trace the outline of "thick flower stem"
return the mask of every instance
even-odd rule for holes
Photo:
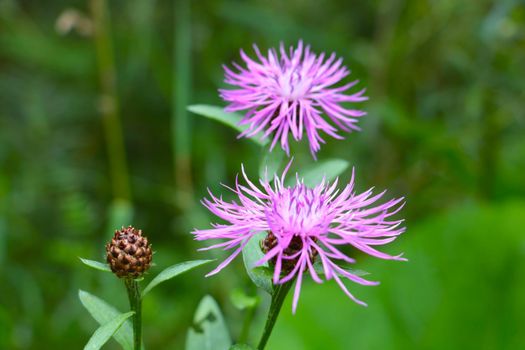
[[[275,286],[268,315],[262,336],[257,347],[258,350],[262,350],[264,349],[273,329],[282,306],[288,292],[293,284],[293,280],[286,283]]]
[[[131,278],[126,278],[125,281],[127,291],[131,310],[135,312],[133,316],[133,336],[134,350],[141,350],[142,338],[142,331],[141,308],[141,295],[137,281]]]

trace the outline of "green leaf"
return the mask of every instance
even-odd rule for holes
[[[309,187],[313,187],[321,182],[324,177],[328,181],[333,180],[347,169],[349,165],[347,161],[340,159],[331,159],[324,161],[318,162],[311,166],[305,168],[299,175],[304,181],[305,185]],[[296,181],[295,177],[289,177],[285,184],[289,185],[293,185]]]
[[[219,307],[215,300],[211,296],[207,295],[201,301],[194,316],[193,327],[188,330],[186,342],[186,350],[207,350],[228,349],[231,345],[231,339],[223,317]]]
[[[254,350],[256,349],[251,346],[246,344],[235,344],[230,347],[229,350]]]
[[[247,295],[242,289],[236,288],[230,294],[230,299],[232,303],[237,309],[241,310],[253,308],[257,306],[260,302],[260,297],[256,295],[252,296]]]
[[[99,298],[89,293],[79,289],[79,298],[81,302],[95,320],[101,325],[103,325],[113,320],[121,314],[118,310],[111,306],[106,302]],[[128,319],[113,336],[116,341],[126,350],[133,350],[133,333],[131,323]]]
[[[214,260],[195,260],[193,261],[188,261],[176,264],[169,267],[164,270],[157,275],[147,286],[142,293],[142,298],[151,290],[159,284],[170,279],[190,270],[197,267],[212,261]]]
[[[370,273],[366,271],[357,269],[354,269],[347,266],[340,266],[342,269],[348,272],[357,276],[362,276],[369,275]],[[321,262],[320,261],[316,261],[313,266],[314,266],[314,270],[317,274],[321,275],[325,275],[323,267]],[[336,274],[339,276],[344,277],[339,273]]]
[[[78,258],[82,261],[81,262],[88,266],[97,270],[108,272],[111,272],[111,270],[109,266],[105,263],[100,262],[92,260],[81,258],[80,257]]]
[[[261,288],[270,294],[274,293],[273,292],[272,274],[267,264],[256,267],[255,263],[264,257],[264,255],[260,247],[260,241],[266,236],[266,232],[261,232],[252,237],[243,250],[243,258],[246,270],[250,278],[257,287]]]
[[[238,125],[242,118],[242,115],[238,113],[233,113],[225,112],[222,107],[217,106],[205,105],[191,105],[186,108],[191,112],[220,122],[238,131],[242,132],[246,130],[248,126],[242,125]],[[249,139],[261,146],[267,145],[268,141],[266,140],[261,140],[262,133],[260,133]]]
[[[263,150],[264,153],[260,163],[259,172],[259,177],[262,179],[266,179],[269,181],[273,179],[275,174],[279,174],[280,167],[285,157],[284,151],[280,147],[274,148],[271,152],[266,146]]]
[[[135,312],[132,311],[119,315],[108,322],[101,326],[95,331],[90,339],[84,348],[84,350],[97,350],[101,348],[118,330],[130,316],[132,316]]]

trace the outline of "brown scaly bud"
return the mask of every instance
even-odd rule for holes
[[[120,230],[116,230],[114,236],[110,242],[106,245],[107,261],[113,273],[122,278],[137,278],[143,275],[150,267],[152,259],[152,250],[147,238],[142,235],[142,231],[129,226]]]

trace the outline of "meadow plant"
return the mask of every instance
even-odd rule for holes
[[[239,201],[226,202],[210,193],[211,200],[206,199],[203,203],[211,212],[229,224],[214,224],[212,229],[198,230],[194,231],[197,240],[219,240],[223,241],[200,250],[220,248],[227,250],[235,250],[217,268],[210,272],[208,276],[218,273],[242,251],[251,239],[259,233],[264,232],[265,236],[259,243],[264,256],[256,262],[254,266],[261,266],[266,263],[270,265],[271,282],[274,286],[271,308],[265,331],[259,345],[259,349],[264,348],[287,291],[295,280],[295,289],[293,297],[292,312],[296,311],[304,273],[308,272],[316,283],[334,279],[347,296],[359,304],[366,306],[364,302],[356,299],[343,283],[342,278],[363,285],[375,285],[379,283],[362,278],[360,273],[341,266],[341,264],[355,263],[354,259],[346,255],[340,247],[351,246],[367,254],[381,259],[406,260],[399,255],[395,257],[377,250],[373,247],[393,242],[405,229],[400,226],[403,220],[391,220],[390,217],[398,212],[401,207],[402,199],[393,199],[381,204],[375,204],[385,192],[374,195],[371,189],[359,194],[354,191],[354,178],[339,192],[337,178],[332,184],[324,180],[312,188],[307,187],[297,173],[295,185],[285,186],[285,177],[291,161],[281,176],[274,175],[273,184],[267,180],[260,180],[260,188],[250,181],[243,169],[242,174],[247,185],[242,185],[237,181],[233,190]]]
[[[325,142],[320,132],[336,139],[343,139],[337,132],[359,130],[356,124],[365,112],[350,108],[348,104],[367,100],[364,89],[352,94],[344,93],[359,82],[340,83],[351,73],[333,53],[327,59],[324,53],[317,55],[300,40],[297,46],[287,48],[281,43],[279,50],[271,49],[264,56],[257,46],[253,46],[257,59],[253,59],[241,50],[244,66],[233,63],[234,70],[224,66],[226,83],[236,89],[219,89],[220,95],[228,104],[224,111],[212,106],[197,105],[189,107],[190,111],[222,122],[240,131],[239,137],[248,137],[263,146],[265,153],[261,160],[260,181],[251,181],[242,166],[242,184],[237,177],[234,187],[225,186],[235,195],[236,200],[227,201],[209,191],[210,198],[202,201],[203,205],[222,221],[207,229],[197,229],[193,231],[196,240],[215,242],[199,250],[221,249],[230,253],[208,276],[215,275],[241,253],[249,276],[256,285],[271,295],[271,302],[264,330],[256,348],[260,350],[265,348],[287,294],[295,282],[291,312],[296,312],[304,275],[308,274],[317,283],[333,279],[349,298],[361,305],[366,306],[364,302],[356,298],[343,283],[344,279],[363,285],[376,285],[380,282],[364,279],[365,272],[348,268],[357,261],[346,253],[350,247],[376,258],[392,260],[406,260],[400,255],[391,255],[380,251],[375,247],[390,243],[405,231],[403,220],[392,218],[404,205],[403,197],[379,202],[385,192],[374,194],[372,189],[359,193],[355,190],[353,170],[351,180],[339,190],[338,175],[348,167],[348,162],[334,159],[318,162],[309,168],[295,173],[295,181],[286,179],[292,160],[280,171],[283,155],[272,151],[277,143],[290,157],[289,134],[298,142],[306,135],[311,153],[315,160],[321,144]],[[248,344],[232,346],[238,349],[252,349]],[[268,138],[272,140],[268,148],[266,144]],[[198,349],[189,345],[188,350]]]
[[[80,258],[85,265],[104,272],[111,272],[117,277],[122,280],[127,292],[130,306],[130,312],[122,313],[102,299],[87,292],[79,290],[79,298],[83,305],[100,325],[86,345],[84,349],[100,349],[112,336],[126,350],[137,350],[144,349],[144,343],[142,337],[142,300],[146,294],[159,284],[201,265],[209,262],[212,260],[195,260],[176,264],[165,269],[152,279],[142,291],[140,285],[152,264],[153,252],[147,237],[143,235],[142,230],[129,226],[115,231],[113,238],[106,245],[106,263]],[[132,323],[127,319],[132,317]]]
[[[344,138],[337,132],[358,130],[357,122],[366,112],[350,108],[349,104],[365,101],[364,89],[352,94],[345,93],[358,82],[341,82],[351,73],[335,55],[315,54],[300,40],[297,47],[270,49],[266,56],[254,45],[257,60],[252,59],[241,50],[244,66],[233,63],[234,70],[224,66],[226,83],[237,88],[219,90],[221,97],[229,104],[226,108],[204,105],[188,106],[189,111],[221,122],[240,131],[239,137],[248,137],[263,149],[258,182],[250,180],[245,169],[241,164],[242,181],[237,178],[233,187],[225,186],[237,199],[229,201],[208,191],[210,197],[202,200],[202,204],[221,221],[208,228],[195,229],[192,233],[197,241],[212,241],[211,245],[198,249],[202,251],[217,249],[229,251],[229,255],[205,276],[216,274],[242,254],[247,275],[256,286],[270,295],[271,301],[263,330],[256,347],[247,344],[254,317],[260,298],[232,292],[232,302],[246,311],[246,318],[239,337],[232,337],[219,306],[211,296],[204,296],[196,311],[193,326],[189,329],[186,340],[186,350],[265,349],[288,292],[293,288],[292,313],[296,312],[305,274],[318,284],[332,279],[351,300],[366,307],[344,284],[345,280],[371,287],[380,283],[365,278],[366,272],[349,267],[357,262],[351,251],[386,260],[406,260],[400,255],[390,255],[376,248],[390,243],[405,231],[402,220],[394,217],[404,206],[403,198],[383,199],[385,192],[374,194],[373,188],[359,193],[355,187],[355,169],[349,182],[340,186],[339,175],[349,167],[349,162],[339,159],[317,161],[316,154],[324,142],[321,132],[335,139]],[[188,261],[171,266],[160,273],[141,291],[140,285],[152,263],[153,252],[150,243],[141,231],[130,226],[117,231],[106,247],[106,263],[82,259],[85,264],[103,271],[111,271],[125,283],[131,310],[124,314],[99,298],[83,291],[79,295],[83,304],[101,326],[93,335],[85,348],[98,349],[112,336],[127,350],[143,349],[141,314],[142,298],[154,287],[160,283],[211,260]],[[298,142],[303,138],[305,133],[310,151],[316,162],[296,171],[295,177],[286,178],[294,160],[284,162],[284,152],[273,149],[278,142],[283,150],[290,157],[289,135]]]
[[[402,199],[394,199],[382,204],[374,205],[385,192],[373,196],[372,189],[359,194],[354,191],[354,176],[339,194],[337,178],[332,184],[324,180],[313,188],[307,187],[296,173],[296,184],[292,186],[285,186],[287,167],[281,177],[275,176],[272,183],[266,180],[260,180],[260,188],[250,181],[243,169],[243,177],[248,185],[241,185],[238,181],[232,190],[237,196],[239,201],[226,202],[210,193],[212,200],[204,199],[204,204],[209,210],[229,224],[215,224],[212,229],[198,230],[194,232],[197,240],[212,240],[219,239],[224,241],[202,249],[206,250],[218,248],[234,249],[233,253],[207,276],[218,273],[238,255],[252,237],[261,232],[265,232],[266,236],[260,243],[264,257],[255,263],[258,267],[269,261],[272,268],[272,284],[284,284],[297,279],[293,301],[293,313],[297,307],[303,274],[307,271],[315,282],[322,283],[321,273],[326,280],[334,279],[347,295],[358,304],[367,305],[352,295],[341,281],[341,277],[363,285],[372,285],[376,284],[340,267],[338,263],[355,263],[354,259],[349,257],[341,250],[342,246],[349,245],[367,254],[381,259],[404,260],[401,256],[392,256],[381,252],[372,247],[391,242],[405,230],[400,225],[403,220],[390,220],[391,216],[398,212]]]

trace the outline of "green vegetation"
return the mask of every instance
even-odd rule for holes
[[[195,227],[207,227],[211,219],[199,203],[208,187],[221,194],[220,183],[231,185],[243,162],[251,178],[257,177],[261,155],[258,143],[237,138],[233,129],[187,110],[187,105],[222,105],[216,89],[224,87],[222,65],[238,59],[240,47],[251,53],[251,43],[266,48],[303,39],[317,51],[338,52],[371,99],[362,105],[369,114],[360,121],[361,132],[348,135],[344,141],[329,140],[318,154],[319,162],[344,159],[349,163],[341,178],[348,181],[354,166],[358,189],[388,188],[391,196],[405,196],[407,232],[388,248],[390,252],[404,252],[409,261],[384,263],[358,254],[355,268],[371,272],[370,279],[382,281],[380,287],[349,286],[356,296],[370,304],[366,309],[350,301],[333,282],[319,286],[306,278],[296,316],[287,298],[267,349],[517,349],[525,344],[525,113],[525,5],[517,0],[368,1],[260,0],[212,0],[168,2],[135,0],[35,1],[0,0],[0,349],[76,349],[84,347],[101,322],[100,339],[131,331],[120,313],[129,310],[123,284],[111,274],[87,268],[78,257],[104,262],[104,245],[118,227],[131,224],[144,230],[157,253],[147,281],[167,267],[181,261],[223,258],[218,252],[199,252],[189,232]],[[204,279],[213,262],[161,285],[144,299],[142,316],[148,349],[181,349],[195,339],[196,308],[221,309],[232,338],[254,345],[262,330],[269,297],[260,292],[260,303],[240,258],[219,275]],[[78,298],[79,288],[95,295],[81,292],[85,301],[118,306],[97,322],[84,309]],[[306,143],[292,145],[294,168],[313,164]],[[249,317],[254,326],[248,336],[243,329],[244,317],[258,304],[261,309]],[[240,296],[253,301],[249,306],[235,305]],[[224,327],[219,311],[218,321],[202,327]],[[109,349],[121,348],[113,338],[105,345]],[[268,164],[284,162],[279,153]]]

